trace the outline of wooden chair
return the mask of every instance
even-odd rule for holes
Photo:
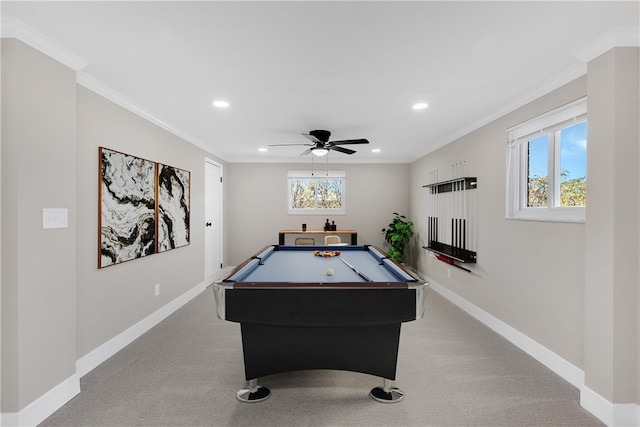
[[[296,238],[295,241],[295,245],[315,245],[315,241],[314,238],[311,238],[306,237],[302,238]]]
[[[340,245],[341,243],[341,239],[339,236],[335,235],[328,235],[324,237],[325,243],[325,245]]]

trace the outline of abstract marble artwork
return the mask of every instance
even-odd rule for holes
[[[158,184],[158,252],[162,252],[188,245],[190,240],[190,173],[191,172],[162,164],[157,164]]]
[[[100,250],[98,267],[101,268],[149,255],[156,251],[155,222],[155,163],[144,159],[100,147],[99,156],[101,179],[99,190],[99,216]]]

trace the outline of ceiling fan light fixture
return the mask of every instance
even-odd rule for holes
[[[313,155],[320,157],[324,156],[327,154],[329,150],[325,148],[317,147],[318,148],[313,148],[311,151]]]

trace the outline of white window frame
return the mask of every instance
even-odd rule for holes
[[[572,207],[560,206],[560,194],[555,188],[559,186],[560,178],[560,141],[559,134],[562,129],[587,120],[587,98],[583,97],[575,101],[511,128],[507,132],[508,141],[507,145],[506,212],[506,219],[572,222],[585,222],[585,207]],[[529,141],[546,134],[549,136],[548,141],[548,202],[546,207],[528,207],[527,145]]]
[[[321,171],[323,172],[304,170],[289,170],[287,174],[287,213],[293,215],[346,215],[346,171]],[[342,181],[342,204],[340,209],[323,209],[319,208],[311,209],[306,209],[292,208],[291,198],[292,200],[291,187],[291,179],[314,179],[318,181],[328,179],[338,179]]]

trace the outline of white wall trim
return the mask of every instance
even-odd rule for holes
[[[580,388],[580,405],[607,425],[609,426],[613,426],[613,405],[608,401],[585,385]]]
[[[205,176],[204,184],[206,188],[206,170],[207,164],[210,164],[220,168],[220,174],[222,186],[220,196],[220,219],[221,223],[220,236],[220,248],[218,248],[220,252],[222,262],[224,262],[224,191],[224,165],[217,161],[206,156],[204,160]],[[206,265],[205,268],[205,281],[208,283],[213,283],[217,278],[215,272],[208,277],[206,275]],[[204,215],[206,218],[206,206],[203,210]],[[207,251],[205,248],[204,252],[205,258],[207,255]],[[224,267],[220,270],[224,273]],[[210,196],[205,195],[205,198]],[[220,276],[220,271],[218,273]]]
[[[632,403],[626,404],[613,404],[595,392],[584,384],[580,389],[580,402],[581,406],[609,426],[618,426],[623,427],[636,426],[640,426],[640,405]]]
[[[0,426],[36,426],[81,392],[80,387],[80,378],[88,373],[163,320],[204,291],[208,286],[209,281],[204,281],[162,307],[83,357],[76,362],[76,373],[41,396],[18,413],[0,413]],[[223,269],[222,274],[228,273],[231,267]]]
[[[185,304],[205,290],[208,283],[202,282],[193,288],[170,302],[121,333],[103,344],[79,359],[76,363],[76,371],[81,378],[112,356],[163,320]]]
[[[1,25],[1,38],[15,38],[65,65],[75,71],[81,70],[88,66],[89,62],[78,56],[69,50],[48,38],[43,34],[28,26],[18,19],[12,16],[2,16]]]
[[[80,377],[76,373],[62,382],[31,403],[18,413],[1,413],[0,425],[5,426],[35,426],[39,424],[78,394],[80,393]]]
[[[440,147],[444,146],[467,135],[476,130],[500,118],[561,87],[587,74],[587,67],[586,63],[578,63],[569,67],[563,71],[540,83],[535,86],[530,90],[521,94],[509,104],[505,105],[499,110],[492,114],[482,118],[476,122],[458,130],[454,133],[446,136],[436,143],[435,147],[426,152],[419,153],[411,161],[421,158]]]
[[[483,310],[436,282],[428,278],[427,280],[432,288],[441,295],[493,330],[530,355],[577,388],[580,388],[584,383],[584,372],[580,369],[551,351],[512,327]]]
[[[197,147],[205,151],[210,153],[210,149],[203,143],[184,131],[170,124],[166,121],[152,114],[131,100],[105,84],[83,71],[76,72],[76,82],[80,85],[94,92],[121,107],[135,114],[165,130],[175,135]]]
[[[90,63],[66,48],[12,16],[2,16],[0,28],[0,37],[5,38],[15,38],[70,68],[76,71],[76,82],[120,106],[140,116],[150,122],[200,148],[207,152],[211,152],[208,146],[184,131],[173,126],[166,121],[150,113],[119,93],[83,71]]]
[[[617,47],[640,47],[640,32],[637,27],[619,27],[621,28],[616,28],[606,33],[592,43],[575,52],[574,56],[585,63],[590,61],[601,55],[611,49]]]
[[[609,50],[616,47],[640,47],[640,34],[637,27],[620,27],[612,30],[575,52],[573,56],[580,61],[547,80],[535,86],[529,91],[522,94],[510,104],[505,106],[498,111],[450,135],[446,136],[437,143],[431,152],[474,131],[487,124],[492,122],[521,107],[586,74],[588,62]],[[410,161],[416,160],[429,153],[424,151]]]
[[[640,404],[613,404],[587,387],[585,383],[585,372],[569,362],[507,324],[491,315],[430,278],[425,274],[420,274],[429,284],[432,289],[450,301],[540,362],[555,373],[580,390],[580,405],[586,410],[609,426],[640,426]]]
[[[613,404],[613,426],[640,426],[640,404]]]

